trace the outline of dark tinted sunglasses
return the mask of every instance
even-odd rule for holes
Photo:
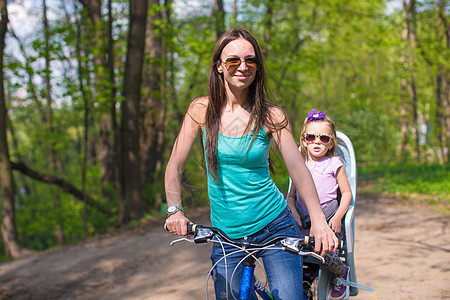
[[[225,64],[226,69],[230,71],[234,71],[235,70],[240,66],[241,62],[245,62],[246,65],[248,69],[256,70],[260,67],[260,62],[258,58],[256,57],[238,58],[240,57],[229,57],[231,58],[227,58],[225,61],[221,61]]]
[[[307,143],[314,143],[318,137],[319,139],[319,141],[324,144],[328,144],[330,142],[331,138],[331,136],[325,135],[316,134],[304,133],[304,139],[305,139]]]

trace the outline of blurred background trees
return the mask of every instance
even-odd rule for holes
[[[22,247],[39,250],[75,241],[150,216],[164,208],[163,170],[190,100],[207,93],[207,73],[214,44],[222,32],[234,27],[246,27],[257,37],[265,54],[272,100],[286,110],[297,137],[307,111],[316,108],[327,111],[353,142],[359,166],[373,166],[393,164],[434,164],[448,166],[450,126],[449,106],[450,54],[449,1],[437,0],[414,1],[352,0],[347,1],[325,0],[317,1],[237,0],[231,1],[123,0],[42,0],[38,1],[12,0],[2,5],[1,28],[5,28],[2,66],[3,86],[0,127],[0,169],[2,212],[3,256],[16,257],[23,255]],[[194,148],[184,175],[183,190],[186,207],[208,204],[199,142]],[[279,160],[280,169],[275,178],[281,190],[286,188],[288,175]]]

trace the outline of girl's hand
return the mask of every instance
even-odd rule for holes
[[[332,229],[335,234],[339,234],[341,232],[342,220],[339,218],[335,216],[334,216],[330,219],[329,224],[330,228]]]
[[[181,235],[183,236],[187,235],[187,224],[191,224],[192,222],[183,215],[185,214],[181,211],[177,211],[177,212],[168,217],[165,222],[165,228],[173,234],[177,235]]]
[[[296,220],[297,223],[300,229],[302,229],[302,225],[301,218],[299,215],[300,214],[295,214],[297,215],[293,215],[295,220]]]

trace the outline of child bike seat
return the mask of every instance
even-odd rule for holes
[[[351,141],[344,133],[337,131],[338,147],[336,153],[342,160],[352,193],[352,198],[347,213],[343,219],[344,239],[344,248],[340,255],[346,265],[350,267],[349,281],[357,283],[354,253],[354,242],[355,236],[354,223],[355,207],[357,187],[357,170],[356,159],[354,149]],[[330,275],[324,266],[320,266],[318,277],[318,299],[320,300],[328,298],[328,287],[330,279]],[[350,286],[350,296],[355,296],[359,293],[357,287]],[[320,262],[313,258],[305,258],[304,263],[320,264]],[[287,195],[288,195],[292,186],[292,181],[289,177],[289,187]],[[347,295],[344,299],[348,299]]]

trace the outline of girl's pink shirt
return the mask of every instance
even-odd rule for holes
[[[306,164],[311,173],[318,194],[322,209],[328,206],[329,202],[337,198],[337,194],[338,184],[336,178],[336,172],[343,164],[340,158],[336,156],[330,157],[326,157],[316,162]],[[296,191],[296,198],[298,203],[306,213],[308,211],[303,201],[299,195]]]

